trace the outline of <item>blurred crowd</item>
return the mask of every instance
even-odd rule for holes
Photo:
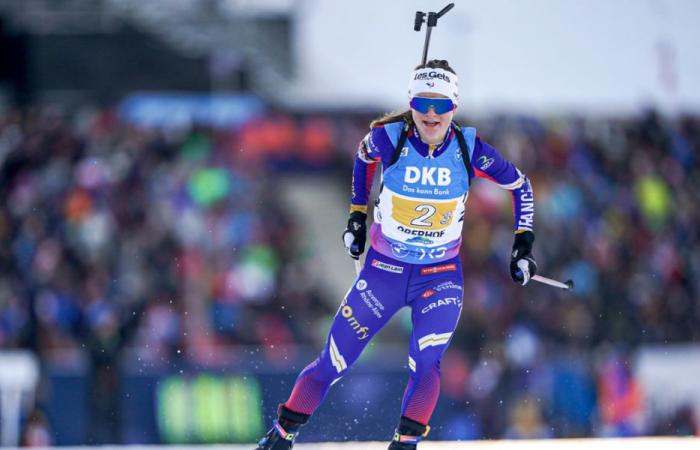
[[[0,349],[27,348],[38,354],[45,367],[87,367],[92,442],[119,442],[119,382],[125,364],[135,360],[139,370],[169,370],[191,363],[202,367],[226,365],[232,357],[244,358],[228,349],[238,344],[258,344],[273,362],[275,345],[309,341],[315,328],[288,320],[290,312],[301,310],[309,323],[332,312],[314,282],[317,277],[306,276],[307,266],[297,227],[257,156],[240,150],[241,135],[204,129],[156,131],[140,129],[122,122],[110,111],[88,111],[67,115],[55,108],[7,113],[0,118]]]
[[[0,349],[32,348],[46,365],[89,363],[94,417],[114,417],[116,389],[125,358],[146,367],[171,369],[188,364],[216,366],[247,357],[230,350],[241,343],[260,350],[271,366],[280,362],[279,347],[304,343],[320,348],[327,324],[340,299],[327,298],[299,222],[285,204],[275,182],[280,170],[340,170],[347,190],[354,150],[366,129],[367,117],[343,115],[325,119],[276,113],[232,131],[201,128],[150,130],[127,124],[108,109],[67,114],[54,108],[0,113]],[[468,203],[464,235],[465,302],[460,325],[442,367],[443,397],[454,421],[434,427],[435,436],[447,438],[532,437],[697,433],[698,421],[688,407],[655,423],[644,418],[645,400],[633,370],[633,352],[640,344],[700,342],[700,200],[691,181],[700,178],[700,118],[666,119],[651,112],[635,119],[545,119],[501,117],[478,121],[479,133],[531,178],[536,198],[535,255],[542,275],[576,281],[573,295],[543,285],[516,286],[506,276],[513,224],[510,196],[485,181],[476,182]],[[101,430],[106,420],[91,427],[95,442],[119,442],[115,425]],[[409,331],[405,325],[402,332],[380,338],[405,344]],[[285,147],[301,142],[293,154]]]
[[[306,328],[284,327],[286,315],[269,306],[277,298],[295,296],[297,305],[313,312],[321,305],[315,284],[298,282],[305,270],[297,225],[283,203],[259,157],[247,157],[240,144],[241,134],[196,129],[160,131],[139,129],[122,122],[109,111],[86,112],[77,116],[48,109],[3,115],[0,119],[0,249],[2,314],[0,324],[0,348],[28,346],[48,360],[62,350],[56,363],[65,362],[70,349],[97,348],[103,354],[106,341],[116,348],[128,341],[140,358],[154,365],[171,363],[179,357],[215,361],[218,345],[258,344],[269,339],[290,342],[309,341]]]

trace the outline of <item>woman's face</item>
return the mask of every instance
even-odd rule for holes
[[[411,108],[412,116],[420,134],[421,140],[427,144],[432,145],[438,145],[443,141],[452,120],[456,107],[452,110],[441,114],[437,114],[432,106],[425,114],[415,109]],[[440,94],[432,93],[418,93],[415,97],[436,98],[448,98]]]

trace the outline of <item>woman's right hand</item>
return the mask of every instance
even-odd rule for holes
[[[364,253],[366,242],[366,224],[367,214],[358,211],[351,213],[348,222],[347,227],[344,231],[342,237],[346,252],[354,259],[358,259]]]

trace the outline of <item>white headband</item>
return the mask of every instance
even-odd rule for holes
[[[408,92],[409,99],[420,93],[425,93],[429,92],[443,95],[451,99],[457,106],[458,102],[458,86],[457,77],[454,73],[438,68],[422,68],[414,71],[411,75]]]

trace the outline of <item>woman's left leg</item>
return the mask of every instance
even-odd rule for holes
[[[422,284],[420,291],[411,302],[413,329],[410,345],[409,358],[410,375],[403,397],[400,422],[394,440],[394,448],[414,448],[422,435],[426,435],[429,428],[427,425],[436,405],[440,390],[440,360],[448,346],[458,322],[462,307],[462,283],[461,268],[450,277],[439,277]],[[402,447],[401,441],[409,445]]]

